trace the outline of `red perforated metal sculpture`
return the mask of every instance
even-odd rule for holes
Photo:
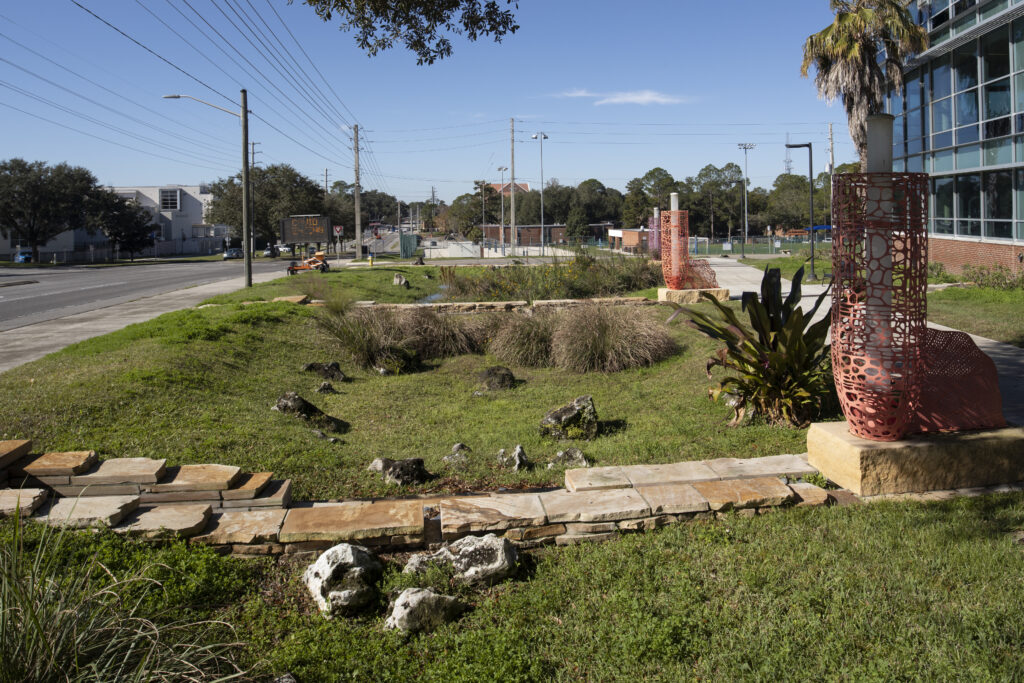
[[[673,210],[661,212],[661,233],[660,244],[663,274],[667,289],[673,290],[718,288],[718,283],[714,272],[707,260],[690,258],[689,249],[688,211]]]
[[[897,440],[907,433],[920,390],[922,370],[922,352],[926,336],[927,214],[927,173],[859,173],[836,175],[833,182],[833,262],[832,357],[837,393],[853,434],[873,440]]]
[[[833,262],[832,349],[833,370],[839,399],[853,434],[872,440],[893,441],[915,432],[972,429],[1005,425],[999,406],[999,392],[992,363],[967,336],[957,337],[930,334],[926,326],[928,175],[921,173],[859,173],[833,176]],[[957,392],[941,391],[942,382],[955,382],[966,373],[973,376],[972,382],[958,386]],[[951,362],[949,344],[957,345],[962,367]]]

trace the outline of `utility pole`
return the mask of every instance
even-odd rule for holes
[[[326,198],[329,193],[328,184],[328,170],[326,167],[324,170],[324,193]]]
[[[815,265],[815,236],[813,214],[813,195],[814,191],[813,180],[813,160],[812,143],[807,143],[787,144],[787,148],[797,148],[806,147],[808,151],[809,212],[810,226],[810,236],[811,256],[810,260],[811,268],[810,280],[816,280]]]
[[[744,227],[743,242],[741,245],[741,257],[745,259],[745,246],[748,236],[748,209],[747,186],[747,159],[748,151],[754,148],[756,144],[750,143],[741,143],[737,146],[744,151],[744,158],[745,162],[743,183],[744,187]]]
[[[354,170],[355,184],[354,188],[355,236],[356,241],[354,258],[358,261],[362,256],[362,242],[361,227],[360,204],[360,177],[359,154],[359,127],[357,123],[353,126],[354,136]]]
[[[254,226],[250,234],[250,238],[252,245],[248,241],[244,247],[248,250],[254,250],[255,230],[255,187],[250,187],[249,199],[250,205],[250,220]],[[255,148],[259,142],[250,142],[250,173],[256,166],[255,155],[258,153]]]
[[[790,135],[787,131],[786,138],[786,154],[784,162],[784,168],[786,174],[792,174],[792,161],[790,151],[789,152],[790,146]]]
[[[251,195],[249,161],[247,93],[246,89],[241,89],[240,95],[241,103],[242,148],[243,174],[242,182],[243,188],[242,217],[242,224],[244,252],[243,257],[245,287],[252,287],[252,253],[250,247],[251,232],[250,227],[250,207]]]
[[[511,193],[510,214],[510,227],[511,231],[510,240],[513,256],[515,253],[515,247],[518,243],[518,237],[516,225],[515,202],[515,167],[514,144],[514,118],[510,118],[511,161],[510,164],[510,189]]]
[[[485,203],[485,188],[486,180],[479,181],[480,185],[481,196],[482,204],[482,215],[481,228],[482,234],[484,231],[486,219],[485,214],[486,214]]]

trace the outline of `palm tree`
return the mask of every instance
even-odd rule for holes
[[[833,23],[821,31],[808,37],[805,43],[801,74],[805,78],[812,63],[816,67],[815,83],[820,97],[828,101],[841,98],[847,114],[850,134],[859,154],[862,172],[866,170],[866,120],[870,114],[884,113],[884,101],[889,85],[898,88],[903,86],[902,65],[909,56],[927,49],[928,39],[926,30],[915,23],[907,6],[913,0],[831,0],[830,5],[835,14]]]

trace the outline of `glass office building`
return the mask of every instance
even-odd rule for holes
[[[1024,257],[1024,0],[918,0],[912,7],[917,21],[929,31],[929,49],[905,66],[903,92],[892,92],[887,103],[888,112],[894,115],[894,171],[926,171],[931,175],[930,260],[942,262],[955,271],[967,264],[990,266],[999,263],[1018,271],[1021,267],[1019,253]]]

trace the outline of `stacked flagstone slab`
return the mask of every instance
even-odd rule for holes
[[[655,529],[679,521],[735,513],[752,515],[786,504],[819,505],[844,499],[798,479],[815,472],[801,456],[788,455],[746,459],[728,458],[696,462],[575,469],[565,472],[566,489],[407,499],[306,503],[289,509],[292,482],[273,479],[271,473],[246,473],[234,466],[210,464],[167,467],[165,460],[142,458],[97,459],[94,451],[30,454],[31,442],[0,442],[0,460],[17,488],[3,489],[0,495],[0,515],[19,505],[23,511],[39,508],[34,518],[47,523],[84,527],[101,525],[144,538],[182,537],[213,546],[219,551],[247,556],[315,553],[344,541],[391,551],[427,547],[469,535],[496,533],[523,547],[551,544],[566,545],[610,539],[621,533]],[[47,505],[42,503],[50,492],[57,498]]]
[[[291,481],[274,480],[270,472],[246,473],[234,466],[204,464],[167,467],[164,459],[118,458],[99,460],[94,451],[32,453],[31,441],[0,441],[0,471],[8,488],[0,488],[0,517],[19,511],[24,517],[36,512],[33,519],[46,523],[76,527],[107,526],[117,531],[149,538],[169,536],[191,537],[207,530],[214,513],[261,511],[277,512],[280,522],[291,497]],[[48,504],[43,504],[51,495],[55,498]]]

